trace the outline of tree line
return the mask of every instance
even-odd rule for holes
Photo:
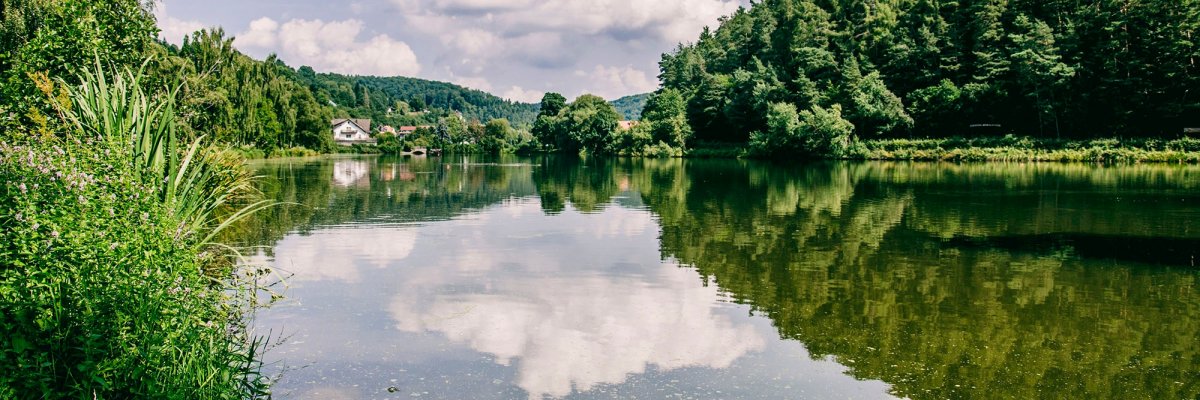
[[[56,94],[44,92],[53,77],[77,84],[79,71],[98,63],[111,70],[143,70],[149,78],[144,84],[151,90],[173,93],[179,100],[181,131],[193,137],[203,135],[226,146],[255,148],[267,151],[299,147],[325,152],[335,149],[329,123],[334,118],[370,118],[380,125],[456,127],[453,120],[478,121],[504,120],[527,132],[537,112],[537,105],[518,103],[456,85],[412,78],[353,76],[317,72],[309,67],[292,68],[273,55],[261,61],[237,51],[234,38],[219,28],[201,30],[186,37],[180,46],[156,40],[158,30],[149,4],[133,0],[110,0],[91,2],[77,0],[4,0],[0,5],[0,124],[5,128],[22,129],[52,124]]]
[[[841,154],[855,138],[976,136],[1009,133],[1053,139],[1105,136],[1178,136],[1184,128],[1200,126],[1200,82],[1196,62],[1200,52],[1194,38],[1200,23],[1200,2],[1193,0],[1095,0],[1073,1],[984,0],[762,0],[721,19],[716,30],[706,29],[695,43],[681,45],[661,58],[658,97],[683,98],[690,143],[710,141],[744,144],[763,153]]]

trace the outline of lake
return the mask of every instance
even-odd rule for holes
[[[1030,398],[1192,399],[1200,388],[1200,166],[1145,165],[866,163],[777,164],[730,160],[330,157],[254,162],[264,195],[296,205],[270,209],[230,232],[226,241],[253,248],[246,253],[287,278],[277,289],[287,298],[256,316],[255,329],[279,340],[267,354],[268,373],[281,374],[274,392],[286,399],[687,399],[904,398],[921,399]]]

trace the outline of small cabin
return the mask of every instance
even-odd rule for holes
[[[340,145],[347,146],[358,144],[375,144],[375,139],[370,136],[371,119],[334,119],[331,123],[335,142]]]
[[[414,134],[419,127],[413,126],[401,126],[397,132],[397,137],[405,137],[409,135]]]

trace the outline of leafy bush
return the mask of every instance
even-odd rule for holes
[[[756,132],[751,135],[751,148],[756,154],[770,156],[793,155],[797,154],[818,157],[842,157],[849,146],[854,129],[854,125],[842,118],[840,105],[835,105],[828,109],[816,105],[812,109],[797,113],[795,105],[784,103],[771,104],[768,116],[768,128],[766,132]]]
[[[158,197],[158,189],[127,167],[132,158],[99,142],[36,146],[0,145],[0,250],[0,371],[0,398],[193,398],[226,399],[257,397],[265,394],[265,381],[258,375],[257,344],[245,339],[241,316],[245,309],[232,301],[235,297],[247,300],[247,292],[205,275],[194,249],[176,240],[180,221]]]
[[[289,148],[277,148],[271,151],[269,158],[307,157],[311,157],[320,156],[319,152],[304,147],[296,146]]]
[[[272,203],[251,200],[250,176],[235,153],[202,149],[200,137],[186,143],[177,138],[173,94],[149,95],[141,90],[140,75],[126,70],[112,80],[97,66],[96,71],[85,73],[79,86],[58,82],[67,96],[54,104],[73,130],[66,141],[51,135],[28,141],[17,134],[4,135],[13,141],[0,142],[0,308],[0,371],[0,398],[171,398],[240,399],[266,396],[267,383],[259,374],[258,341],[249,339],[242,317],[257,303],[252,279],[213,267],[230,265],[211,239],[231,223]]]
[[[1188,137],[1183,137],[1166,143],[1166,147],[1171,150],[1186,152],[1200,152],[1200,139]]]

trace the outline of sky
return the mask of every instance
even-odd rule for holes
[[[516,101],[537,102],[547,91],[560,93],[571,99],[588,92],[610,99],[657,89],[657,65],[662,53],[671,51],[678,43],[695,41],[705,26],[716,27],[719,18],[749,4],[748,0],[372,0],[343,1],[317,0],[159,0],[155,12],[164,40],[179,44],[184,36],[199,29],[218,26],[237,38],[233,44],[241,51],[261,60],[273,52],[292,67],[311,66],[317,71],[359,75],[404,76],[451,82]]]

